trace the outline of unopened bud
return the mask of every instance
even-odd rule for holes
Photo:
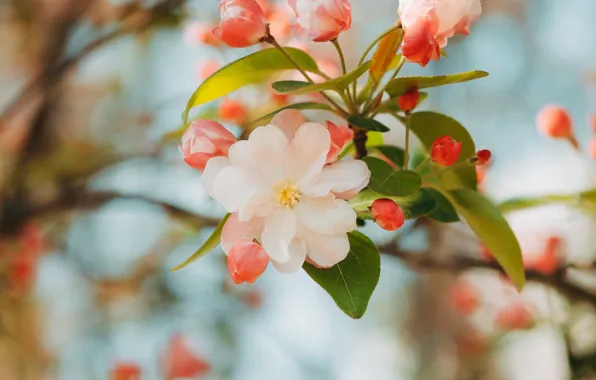
[[[479,150],[476,154],[476,155],[473,159],[473,161],[476,165],[480,166],[488,164],[491,158],[491,153],[489,150],[483,149],[485,150]]]
[[[462,147],[462,143],[455,140],[450,136],[444,136],[435,140],[430,149],[430,154],[432,161],[444,166],[450,166],[456,163],[458,159],[461,152]]]
[[[406,93],[398,97],[397,101],[399,106],[402,111],[406,112],[410,112],[414,110],[417,105],[419,101],[419,93],[418,89],[414,87],[406,92]]]
[[[378,199],[373,202],[371,207],[372,217],[375,222],[382,228],[389,231],[393,231],[399,229],[404,224],[405,218],[403,210],[401,208],[397,203],[390,199],[382,198],[384,199]]]

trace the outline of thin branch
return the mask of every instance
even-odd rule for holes
[[[440,260],[429,256],[419,252],[407,253],[393,247],[381,247],[381,252],[400,259],[413,269],[421,271],[447,271],[457,273],[472,269],[487,269],[505,273],[497,262],[458,256]],[[553,287],[571,299],[587,302],[596,307],[596,293],[590,291],[568,280],[566,274],[566,268],[560,268],[562,269],[552,274],[547,274],[533,270],[525,270],[527,280],[541,283]]]
[[[29,217],[42,217],[66,211],[83,210],[88,210],[97,208],[110,201],[119,199],[144,201],[160,207],[165,211],[173,218],[182,220],[196,227],[207,226],[216,226],[221,219],[195,214],[185,209],[168,203],[145,196],[136,194],[127,194],[111,191],[89,192],[91,191],[70,191],[64,193],[63,196],[51,202],[31,210]]]
[[[0,131],[6,125],[6,121],[10,119],[17,110],[26,103],[30,95],[34,93],[42,86],[54,84],[58,82],[78,63],[91,53],[118,38],[128,34],[132,34],[141,32],[168,16],[172,10],[183,4],[186,0],[164,0],[148,10],[138,11],[140,12],[147,13],[147,17],[134,17],[138,12],[134,13],[124,20],[124,26],[109,33],[101,37],[90,43],[73,56],[47,69],[32,79],[8,106],[0,117]],[[126,20],[134,20],[128,24]]]

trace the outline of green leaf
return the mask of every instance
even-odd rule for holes
[[[343,312],[352,318],[358,319],[363,316],[368,306],[369,301],[379,281],[381,268],[380,255],[376,246],[368,237],[356,231],[348,233],[350,248],[347,258],[329,269],[319,269],[305,262],[303,267],[307,274],[329,294]]]
[[[578,195],[549,195],[533,198],[516,198],[510,199],[499,204],[498,208],[501,212],[506,213],[550,204],[561,203],[577,204]]]
[[[370,61],[363,64],[353,71],[337,78],[331,79],[325,82],[312,84],[308,82],[298,81],[289,81],[291,80],[274,82],[271,86],[277,92],[283,94],[291,94],[298,95],[329,90],[332,90],[340,92],[347,88],[350,84],[354,82],[367,71],[371,64]]]
[[[515,235],[507,222],[496,207],[484,197],[476,191],[469,189],[459,189],[448,192],[449,196],[454,203],[459,213],[503,268],[519,291],[523,288],[525,280],[525,275],[520,246]]]
[[[435,189],[431,188],[425,189],[430,192],[435,199],[437,207],[433,212],[428,215],[429,217],[434,219],[440,222],[447,223],[452,223],[460,221],[458,214],[451,202],[439,191]]]
[[[301,110],[323,110],[333,112],[330,106],[326,104],[313,102],[304,102],[302,103],[290,104],[290,105],[280,108],[251,122],[254,123],[265,120],[270,120],[277,114],[282,111],[290,109]]]
[[[226,95],[247,85],[259,83],[276,73],[287,70],[295,70],[294,66],[280,51],[275,48],[262,50],[242,58],[223,67],[204,81],[193,94],[189,100],[183,116],[184,123],[187,124],[188,114],[192,108],[206,103]],[[316,63],[308,54],[301,50],[293,48],[285,48],[289,55],[306,71],[316,73],[319,71]]]
[[[397,99],[395,98],[391,98],[381,103],[381,104],[378,109],[379,114],[380,113],[385,113],[400,112],[402,111],[398,104]],[[419,95],[419,99],[417,105],[419,105],[425,100],[428,98],[428,93],[424,92],[420,92]]]
[[[361,116],[350,116],[346,119],[350,124],[369,131],[384,132],[388,132],[390,129],[386,126],[378,121]]]
[[[483,71],[471,71],[461,73],[436,76],[425,76],[403,77],[397,78],[392,80],[387,84],[385,89],[388,94],[392,97],[400,96],[412,88],[422,89],[470,81],[488,76],[488,73]]]
[[[404,165],[404,157],[405,153],[404,150],[398,147],[390,145],[380,145],[373,148],[377,150],[384,156],[399,167],[402,168]]]
[[[437,206],[435,198],[429,189],[424,188],[414,194],[406,197],[400,197],[386,196],[378,193],[370,189],[367,189],[361,192],[355,197],[348,202],[361,219],[371,219],[369,209],[375,199],[387,198],[393,200],[402,208],[406,219],[415,219],[433,212]]]
[[[272,89],[277,93],[284,94],[294,93],[299,90],[303,88],[310,87],[311,83],[303,81],[287,80],[281,80],[283,81],[278,81],[271,84]]]
[[[411,129],[413,133],[417,135],[428,152],[433,143],[437,138],[448,135],[458,141],[462,142],[462,148],[458,162],[464,162],[475,154],[475,145],[468,131],[459,122],[454,119],[439,113],[425,111],[412,114],[411,121]],[[444,187],[450,190],[458,188],[465,187],[475,190],[477,184],[476,171],[474,166],[466,166],[446,171],[440,174],[439,177]]]
[[[362,159],[368,166],[371,173],[371,177],[368,187],[372,190],[384,195],[403,197],[413,194],[419,190],[421,186],[422,180],[419,174],[413,171],[405,170],[395,170],[386,162],[378,158],[369,156]]]
[[[202,246],[192,255],[186,260],[182,263],[172,268],[171,271],[177,271],[185,267],[191,263],[195,261],[204,255],[216,248],[219,243],[221,239],[221,234],[226,221],[229,218],[230,214],[226,214]]]

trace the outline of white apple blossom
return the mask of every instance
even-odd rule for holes
[[[256,241],[261,244],[278,270],[284,272],[294,272],[300,269],[307,257],[320,267],[330,267],[343,260],[349,252],[348,233],[356,228],[356,214],[344,199],[355,195],[368,184],[370,172],[366,164],[358,160],[337,161],[325,164],[331,144],[330,134],[326,127],[315,123],[307,123],[299,112],[287,110],[278,114],[269,125],[256,128],[247,140],[238,142],[231,146],[227,157],[215,157],[208,161],[202,180],[205,190],[231,214],[222,231],[222,247],[227,254],[234,244],[240,241]]]

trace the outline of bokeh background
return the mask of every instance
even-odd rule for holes
[[[233,285],[226,270],[224,254],[219,249],[176,274],[169,270],[197,249],[224,212],[202,190],[199,173],[186,166],[177,151],[181,114],[191,93],[201,83],[208,65],[224,64],[246,52],[203,45],[196,38],[198,24],[217,21],[217,0],[3,0],[0,4],[0,244],[0,379],[111,380],[126,367],[140,370],[142,379],[167,379],[173,367],[189,371],[193,378],[248,380],[476,379],[531,380],[589,379],[596,370],[596,277],[596,226],[593,210],[567,205],[550,205],[507,214],[529,262],[542,262],[550,238],[558,239],[557,264],[573,266],[566,273],[539,269],[521,296],[484,261],[478,241],[461,225],[440,226],[424,221],[392,235],[368,224],[365,229],[385,251],[381,279],[364,319],[351,321],[305,273],[282,275],[271,269],[253,285]],[[496,203],[515,197],[575,193],[596,186],[595,168],[591,159],[562,142],[541,137],[535,129],[534,116],[543,105],[554,102],[568,107],[574,117],[576,134],[586,151],[593,136],[588,117],[596,108],[596,0],[483,0],[483,14],[468,37],[452,39],[446,57],[423,69],[407,64],[402,73],[432,75],[480,69],[491,73],[487,79],[435,89],[422,107],[453,116],[468,127],[478,146],[491,149],[494,157],[481,186]],[[396,20],[397,0],[353,1],[354,28],[340,37],[350,65],[354,65],[363,48]],[[240,135],[247,116],[237,116],[276,101],[268,92],[250,89],[230,97],[242,111],[235,110],[225,125]],[[338,63],[330,44],[313,48],[318,58],[332,67]],[[390,119],[385,143],[401,144],[403,128]],[[423,254],[445,264],[434,267],[423,265],[417,259]],[[199,111],[216,118],[221,109],[210,105]],[[470,258],[467,265],[452,264],[452,256]]]

